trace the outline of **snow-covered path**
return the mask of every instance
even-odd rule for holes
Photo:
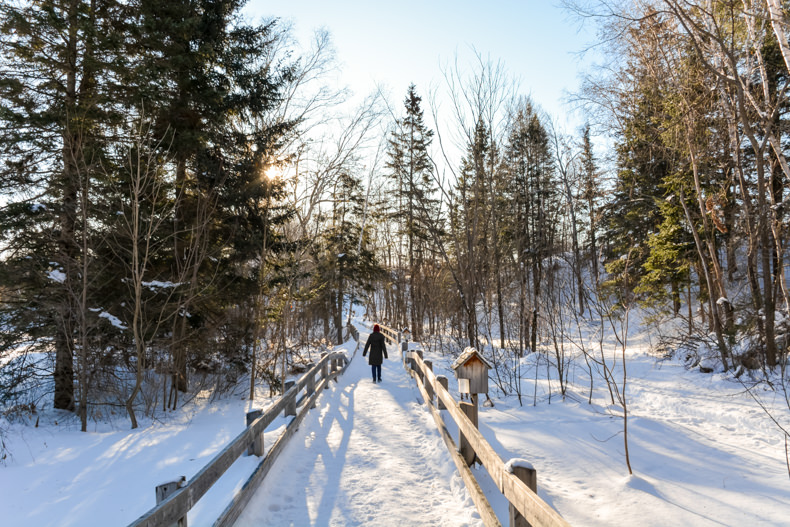
[[[374,384],[370,376],[370,368],[359,350],[339,382],[323,394],[318,408],[307,416],[300,430],[277,461],[237,522],[237,526],[266,525],[435,525],[448,526],[483,525],[428,412],[418,402],[419,394],[401,365],[400,356],[393,345],[389,345],[389,358],[383,366],[383,383]],[[359,336],[363,343],[368,334]]]

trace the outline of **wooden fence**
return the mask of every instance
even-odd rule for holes
[[[390,341],[393,343],[401,343],[401,335],[400,331],[393,329],[383,325],[379,324],[381,333]]]
[[[183,478],[156,488],[157,501],[163,500],[142,516],[129,525],[129,527],[168,527],[172,525],[186,526],[187,513],[241,455],[248,451],[258,456],[264,455],[263,432],[281,412],[294,417],[249,478],[214,524],[215,527],[232,525],[240,514],[288,441],[294,434],[307,412],[315,406],[316,399],[329,382],[344,372],[350,362],[344,352],[323,353],[321,360],[289,388],[281,398],[264,412],[258,411],[248,415],[248,420],[254,415],[246,430],[237,436],[204,467],[185,484]],[[302,391],[306,392],[300,397]]]
[[[413,352],[405,363],[415,380],[451,455],[486,526],[502,526],[468,465],[468,461],[459,449],[446,427],[441,410],[446,410],[457,426],[460,436],[459,441],[472,450],[472,459],[476,459],[483,465],[494,482],[510,504],[510,527],[527,525],[534,527],[569,527],[568,523],[552,508],[536,494],[537,484],[534,470],[525,471],[512,462],[506,465],[477,429],[477,421],[473,422],[447,389],[448,383],[446,378],[434,375],[431,362],[423,360],[421,352]],[[398,335],[398,331],[382,327],[382,333]]]

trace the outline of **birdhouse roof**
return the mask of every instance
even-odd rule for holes
[[[454,362],[452,365],[453,371],[459,367],[464,365],[468,362],[473,358],[480,360],[488,369],[492,369],[492,365],[473,347],[467,347],[463,352]]]

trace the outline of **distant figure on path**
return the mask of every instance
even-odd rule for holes
[[[373,332],[368,337],[363,353],[364,358],[370,349],[369,364],[371,367],[373,382],[381,382],[381,366],[384,358],[388,358],[385,342],[385,337],[380,331],[380,326],[376,323],[373,328]]]

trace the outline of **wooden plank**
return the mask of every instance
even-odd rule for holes
[[[436,379],[440,385],[444,388],[446,392],[448,388],[448,379],[444,376],[437,376]],[[447,409],[446,408],[444,404],[443,401],[439,400],[438,401],[438,409],[441,410]]]
[[[288,403],[285,407],[284,412],[284,417],[293,416],[297,415],[296,409],[297,407],[296,401],[296,397],[289,397]],[[286,381],[285,384],[286,392],[289,392],[294,387],[295,383],[294,381]]]
[[[291,400],[295,401],[299,392],[307,383],[307,375],[315,373],[325,367],[331,359],[340,360],[345,364],[344,368],[327,377],[334,378],[347,368],[348,360],[344,353],[336,352],[324,356],[318,364],[306,374],[274,404],[216,455],[212,460],[190,479],[184,487],[131,523],[128,527],[159,527],[177,522],[179,518],[183,517],[240,456],[245,452],[247,448],[284,409]]]
[[[179,480],[168,482],[160,485],[155,488],[156,502],[158,504],[165,500],[176,492],[182,487],[186,480],[186,478],[182,476]],[[187,518],[185,515],[184,517],[180,518],[177,523],[172,525],[171,527],[188,527]]]
[[[527,484],[527,485],[533,492],[537,493],[537,476],[536,471],[533,467],[517,466],[512,466],[511,469],[513,474],[520,480]],[[532,527],[511,503],[509,506],[509,527]]]
[[[462,430],[459,430],[459,448],[460,454],[464,459],[468,466],[472,466],[476,459],[475,451],[466,437]],[[470,421],[476,429],[477,427],[477,408],[475,404],[467,402],[460,402],[459,407]]]
[[[494,511],[471,470],[459,453],[455,443],[446,427],[440,411],[436,408],[428,398],[428,394],[424,386],[418,382],[417,385],[430,412],[433,417],[440,434],[446,445],[452,459],[457,468],[476,507],[486,527],[501,527],[501,523],[497,517]],[[416,374],[412,373],[416,380]]]
[[[307,404],[303,406],[299,413],[288,425],[256,469],[213,525],[215,527],[229,527],[234,524],[251,499],[258,487],[262,482],[289,441],[293,436],[312,405],[331,380],[329,377],[320,381]]]
[[[436,381],[434,373],[425,366],[421,358],[416,357],[417,369],[421,371],[426,382],[431,384],[437,396],[443,403],[472,448],[492,479],[508,500],[532,526],[559,527],[569,527],[568,523],[563,518],[524,483],[506,470],[503,461],[462,411],[450,393]]]
[[[278,439],[272,447],[267,456],[259,465],[222,514],[213,525],[217,527],[225,527],[233,525],[250,500],[255,491],[268,473],[287,442],[294,434],[309,409],[315,407],[317,398],[332,379],[345,371],[350,363],[344,355],[342,359],[345,364],[342,370],[333,375],[321,380],[315,388],[315,392],[307,400],[301,411],[289,424],[286,430]]]
[[[432,405],[433,403],[433,389],[431,384],[429,383],[424,383],[428,397],[431,403]],[[432,361],[426,360],[424,360],[425,367],[430,370],[432,371],[433,367]]]
[[[263,433],[259,434],[254,434],[254,439],[252,444],[248,445],[246,456],[254,455],[259,457],[263,455],[264,444]],[[264,413],[261,409],[256,409],[246,413],[246,421],[248,427],[258,418]]]

